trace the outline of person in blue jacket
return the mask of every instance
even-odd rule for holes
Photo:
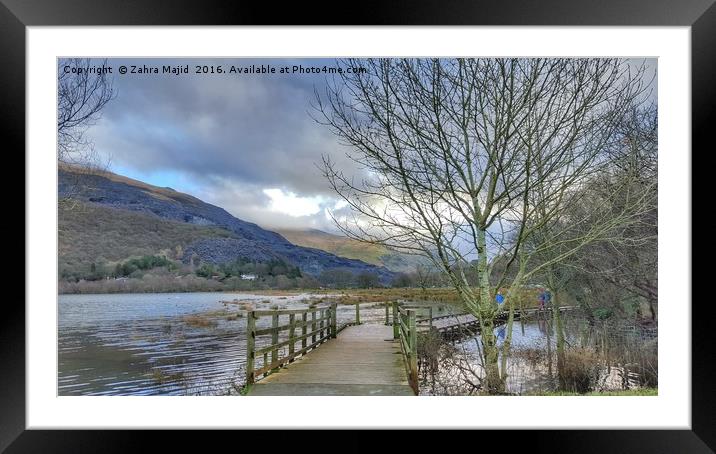
[[[504,302],[504,297],[501,292],[502,291],[498,291],[496,295],[496,302],[498,303],[498,307],[502,307],[501,306]]]

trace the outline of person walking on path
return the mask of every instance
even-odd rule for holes
[[[544,309],[548,307],[551,301],[551,294],[549,290],[547,289],[543,289],[539,296],[540,308],[540,309]]]
[[[501,310],[503,309],[502,305],[504,302],[504,297],[501,292],[501,291],[498,290],[498,291],[495,298],[498,305],[498,309]]]

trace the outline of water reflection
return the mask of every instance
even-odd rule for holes
[[[209,293],[166,294],[60,295],[58,318],[58,395],[213,395],[236,394],[244,383],[246,345],[244,307],[227,301],[247,302],[256,310],[306,308],[310,294],[285,296]],[[536,317],[515,322],[511,337],[512,354],[507,362],[507,392],[521,394],[554,388],[554,355],[556,343],[551,317],[545,313]],[[432,367],[421,363],[421,395],[473,394],[479,392],[479,383],[482,376],[480,338],[475,336],[441,346]],[[655,331],[652,350],[642,350],[643,341],[627,343],[612,330],[608,337],[599,333],[607,328],[589,327],[582,314],[565,314],[564,323],[567,347],[597,347],[608,353],[615,347],[629,353],[631,362],[644,362],[644,358],[655,361]],[[361,320],[365,323],[384,323],[384,307],[366,304],[361,306]],[[431,312],[426,305],[418,311],[418,317],[441,317],[453,311],[449,306],[433,305]],[[355,306],[338,305],[338,324],[355,321]],[[502,346],[508,336],[506,326],[495,328],[498,347]],[[261,317],[256,325],[258,329],[270,327],[270,317]],[[259,337],[256,348],[264,346],[269,339]],[[262,358],[257,358],[256,368],[261,367]],[[431,346],[419,343],[420,350]]]
[[[579,311],[570,311],[562,314],[567,359],[573,358],[577,379],[588,379],[591,389],[612,390],[644,385],[655,387],[657,380],[657,347],[656,328],[636,327],[633,322],[596,322],[589,320]],[[511,333],[510,354],[505,363],[507,377],[506,392],[510,394],[527,394],[555,390],[558,384],[556,354],[557,338],[551,313],[539,313],[515,322]],[[480,336],[469,336],[450,342],[434,338],[424,342],[420,389],[422,395],[454,395],[479,394],[484,373]],[[507,326],[503,325],[494,329],[496,344],[501,353],[505,341],[509,335]],[[502,356],[497,360],[502,369]]]
[[[269,297],[262,295],[202,293],[173,294],[61,295],[59,299],[58,324],[58,395],[196,395],[236,394],[243,384],[246,347],[246,323],[241,306],[220,302],[233,300],[248,301],[258,310],[277,308],[305,308],[308,294]],[[383,320],[383,308],[361,308],[361,317],[364,322]],[[355,312],[352,306],[338,306],[337,322],[344,323],[354,319]],[[258,328],[268,327],[271,318],[259,318]]]

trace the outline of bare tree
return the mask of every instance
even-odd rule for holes
[[[613,233],[623,218],[601,227],[590,227],[587,234],[565,244],[555,239],[564,250],[534,268],[529,266],[530,251],[521,250],[526,241],[562,217],[566,206],[578,200],[577,191],[605,162],[602,152],[614,138],[614,131],[623,112],[643,98],[646,87],[643,70],[616,59],[372,59],[346,62],[347,66],[367,68],[367,72],[344,73],[329,81],[327,90],[316,97],[317,120],[326,125],[349,147],[348,155],[362,169],[363,175],[345,175],[328,156],[324,157],[324,173],[334,190],[352,207],[352,217],[334,220],[347,236],[362,241],[381,244],[395,250],[424,255],[446,275],[464,303],[479,318],[486,389],[493,394],[505,391],[505,372],[500,372],[494,326],[499,309],[495,301],[495,288],[490,286],[490,259],[501,255],[518,267],[505,300],[509,302],[524,281],[542,269],[557,265],[594,240]],[[470,286],[467,270],[477,273],[478,287]],[[549,242],[536,242],[546,249],[555,246]],[[506,285],[504,275],[497,287]],[[464,267],[474,259],[475,266]]]
[[[440,285],[440,281],[439,276],[436,276],[436,272],[430,267],[425,264],[419,263],[415,265],[415,272],[414,270],[415,281],[421,289],[423,297],[426,298],[427,296],[427,287],[435,287],[436,285]]]
[[[99,65],[90,59],[76,59],[59,59],[58,67],[57,129],[58,133],[58,158],[61,163],[83,165],[94,162],[92,142],[85,138],[86,130],[97,122],[101,116],[101,112],[107,103],[115,97],[115,91],[112,80],[104,71],[97,71],[97,67],[106,66],[106,59]]]
[[[642,109],[634,108],[626,114],[618,129],[619,140],[614,149],[608,150],[615,173],[623,175],[629,174],[634,176],[633,183],[634,191],[641,191],[649,202],[638,223],[631,224],[625,232],[625,236],[633,240],[627,244],[596,243],[580,253],[579,264],[589,275],[592,281],[587,283],[595,292],[609,286],[635,297],[643,299],[648,305],[650,318],[656,322],[658,298],[658,246],[658,192],[657,183],[658,179],[657,110],[655,105],[647,105]],[[615,201],[623,205],[627,200],[621,199]]]
[[[100,172],[106,169],[108,163],[101,160],[94,148],[94,144],[86,136],[87,130],[99,120],[103,109],[116,95],[112,78],[100,68],[107,67],[106,60],[98,62],[91,59],[58,59],[57,133],[58,145],[57,151],[58,163],[61,169],[68,169],[72,171],[63,188],[63,196],[59,200],[66,203],[82,186],[82,174]]]

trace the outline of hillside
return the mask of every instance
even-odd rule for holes
[[[318,249],[343,257],[360,260],[373,265],[385,267],[394,272],[409,272],[415,270],[416,265],[423,263],[423,259],[419,257],[396,253],[380,245],[367,244],[356,240],[315,229],[300,230],[296,229],[275,229],[278,233],[296,245]]]
[[[166,220],[140,213],[115,209],[92,203],[75,202],[70,206],[60,203],[58,215],[58,240],[59,272],[61,276],[88,269],[91,263],[116,262],[135,256],[151,255],[170,250],[175,255],[177,246],[181,248],[205,238],[220,238],[233,237],[232,233],[224,229],[208,226],[201,226]]]
[[[190,262],[220,265],[242,259],[259,262],[282,260],[315,277],[327,269],[345,269],[354,273],[371,272],[378,274],[383,282],[388,282],[392,277],[391,271],[361,261],[337,256],[324,251],[295,245],[277,233],[263,229],[257,225],[236,218],[223,209],[169,188],[160,188],[108,172],[80,174],[71,169],[60,169],[58,183],[59,196],[62,200],[59,211],[59,271],[90,267],[92,262],[116,262],[133,256],[157,254],[169,250],[174,257],[186,264]]]

